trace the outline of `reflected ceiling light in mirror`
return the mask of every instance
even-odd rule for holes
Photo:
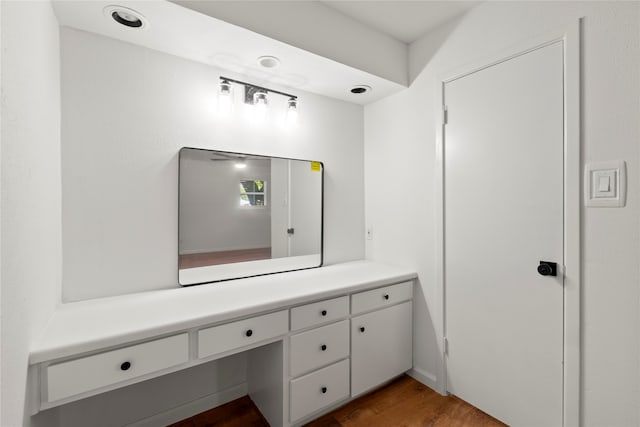
[[[226,80],[221,80],[218,93],[218,112],[223,115],[227,115],[231,113],[232,109],[232,87],[230,82]]]
[[[247,167],[246,160],[245,158],[240,158],[234,163],[235,168],[240,169],[244,169]]]
[[[293,98],[290,98],[287,102],[287,113],[286,122],[289,127],[293,126],[297,123],[298,113],[297,106],[298,108],[298,103],[297,99]]]

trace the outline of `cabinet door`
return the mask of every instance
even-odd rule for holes
[[[352,396],[356,396],[412,368],[412,302],[409,301],[401,304],[352,318],[351,323],[352,350],[351,389]]]

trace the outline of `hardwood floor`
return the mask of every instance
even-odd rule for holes
[[[271,246],[264,248],[211,252],[179,255],[179,269],[185,269],[204,266],[260,260],[267,259],[271,259]]]
[[[268,423],[248,396],[244,396],[226,404],[204,412],[171,425],[168,427],[269,427]]]
[[[402,376],[385,387],[357,399],[309,423],[304,427],[449,427],[497,427],[506,425],[454,396],[442,396],[408,376]],[[247,396],[174,424],[171,427],[268,427],[269,425],[249,398]]]
[[[458,427],[497,427],[506,425],[469,404],[454,396],[442,396],[410,377],[403,376],[385,387],[359,398],[332,412],[325,415],[305,426],[308,427],[419,427],[453,426]]]

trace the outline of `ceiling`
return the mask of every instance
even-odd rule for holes
[[[292,1],[264,0],[257,1],[113,0],[72,1],[53,0],[54,9],[60,25],[87,31],[217,67],[228,77],[241,79],[252,83],[286,91],[290,89],[307,91],[363,105],[370,103],[408,87],[408,44],[440,24],[457,16],[474,6],[477,2],[437,1]],[[103,9],[114,4],[131,8],[142,14],[150,24],[138,31],[118,24]],[[263,55],[277,56],[282,62],[276,69],[261,68],[256,59]],[[351,94],[350,89],[359,85],[368,85],[374,90],[358,95]]]
[[[463,14],[480,2],[478,1],[373,1],[344,1],[321,1],[326,5],[357,21],[388,35],[406,44],[410,44],[442,24]]]

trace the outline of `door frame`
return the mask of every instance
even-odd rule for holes
[[[581,190],[582,180],[580,138],[580,35],[581,17],[560,29],[529,40],[488,56],[453,72],[445,73],[439,80],[437,120],[441,125],[436,128],[435,179],[436,261],[436,275],[437,299],[441,305],[439,334],[441,360],[438,369],[436,387],[441,394],[446,395],[447,378],[445,348],[446,326],[444,256],[445,241],[444,224],[444,145],[445,127],[444,98],[445,84],[452,81],[557,42],[563,42],[564,118],[564,169],[563,174],[564,194],[563,198],[564,206],[563,224],[564,228],[564,256],[563,329],[563,427],[580,426],[581,402],[581,321]]]

